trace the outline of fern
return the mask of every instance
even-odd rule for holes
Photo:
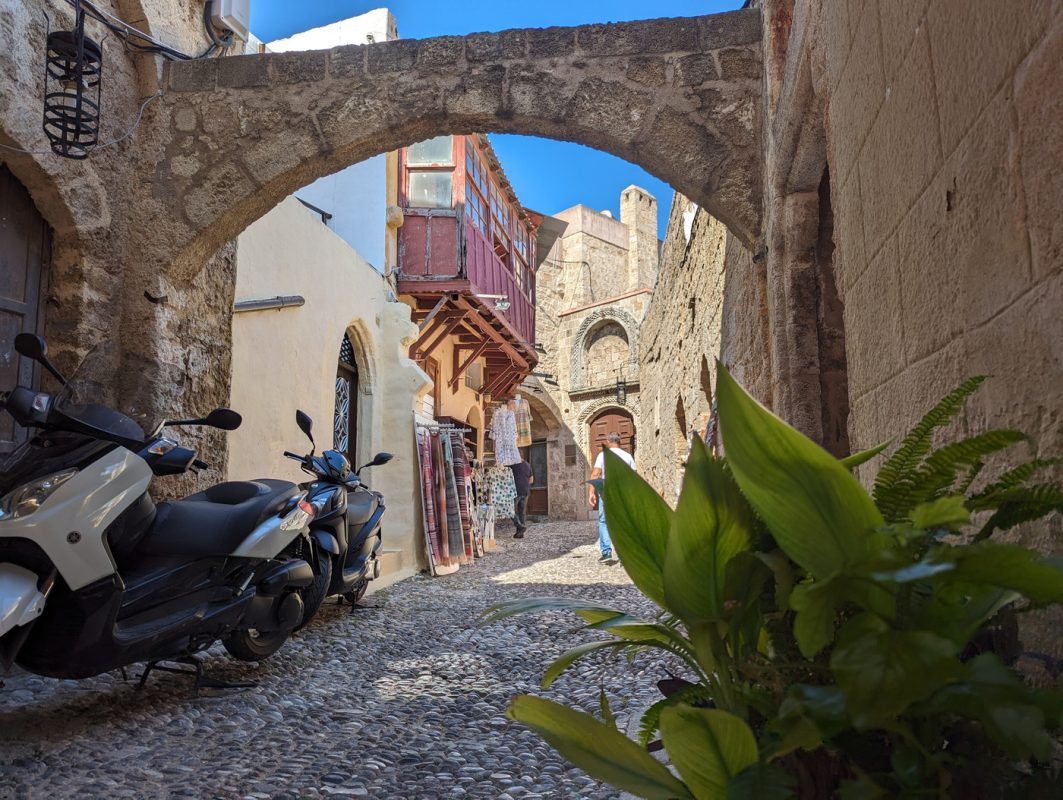
[[[1063,458],[1036,459],[1004,473],[994,482],[970,497],[969,504],[972,510],[983,510],[995,506],[999,499],[1009,490],[1021,486],[1040,470],[1063,463]]]
[[[960,470],[970,470],[982,462],[982,458],[1026,439],[1025,435],[1018,431],[1008,430],[991,430],[948,445],[933,452],[926,460],[924,466],[909,478],[897,483],[890,519],[894,521],[905,518],[914,506],[937,498],[952,489]]]
[[[1015,486],[995,492],[989,501],[984,498],[978,501],[975,509],[982,510],[996,508],[995,512],[976,535],[973,540],[978,541],[988,538],[996,530],[1007,530],[1022,523],[1035,520],[1054,512],[1063,512],[1063,491],[1057,483],[1044,483],[1043,484]]]
[[[967,380],[944,398],[928,412],[904,439],[898,449],[883,464],[876,478],[873,491],[874,500],[887,520],[901,519],[905,515],[900,511],[907,505],[912,473],[918,469],[931,449],[934,430],[946,424],[962,409],[965,400],[979,388],[987,376],[976,376]]]
[[[651,705],[643,714],[640,721],[638,741],[645,748],[659,729],[661,712],[667,707],[680,703],[695,705],[711,703],[713,699],[710,689],[702,684],[695,684],[679,690]]]

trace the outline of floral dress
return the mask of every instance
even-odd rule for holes
[[[496,463],[506,467],[520,462],[522,458],[517,447],[517,432],[515,415],[513,411],[502,405],[494,413],[491,425],[491,437],[494,442]]]

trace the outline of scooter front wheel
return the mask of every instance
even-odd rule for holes
[[[222,643],[227,652],[235,659],[243,661],[258,661],[266,659],[278,650],[287,640],[290,634],[289,630],[266,632],[260,632],[255,629],[237,630],[225,638]]]

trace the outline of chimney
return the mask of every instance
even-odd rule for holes
[[[638,186],[633,185],[626,188],[621,194],[620,215],[621,222],[627,226],[629,238],[628,255],[628,289],[654,288],[658,271],[657,200],[652,194]]]

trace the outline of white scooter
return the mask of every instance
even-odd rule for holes
[[[107,358],[106,346],[92,352],[68,382],[48,360],[43,339],[22,333],[14,341],[17,352],[43,366],[65,386],[55,395],[20,387],[0,395],[0,408],[36,434],[0,464],[0,676],[16,664],[30,672],[60,678],[83,678],[143,661],[182,661],[220,639],[230,654],[241,660],[259,660],[277,651],[304,615],[299,589],[314,581],[311,565],[291,555],[301,536],[310,548],[309,526],[314,510],[294,483],[270,479],[222,483],[178,501],[154,504],[147,491],[153,475],[172,475],[207,466],[192,451],[161,435],[162,424],[149,434],[129,416],[93,402],[94,360]],[[240,425],[240,414],[219,408],[204,418],[169,422],[165,425],[206,425],[229,431]]]

